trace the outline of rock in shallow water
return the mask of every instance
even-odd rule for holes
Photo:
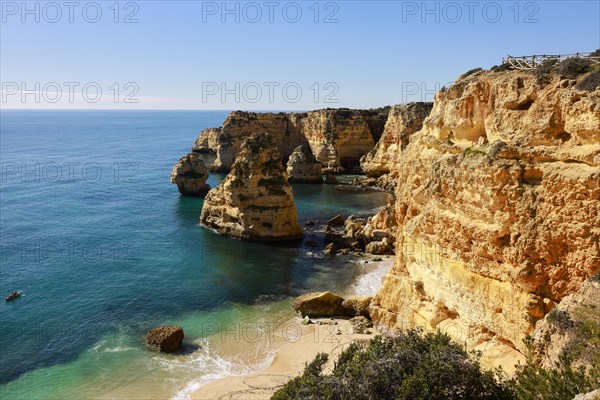
[[[176,183],[179,191],[182,195],[190,196],[201,197],[206,195],[210,189],[210,187],[206,182],[209,176],[208,171],[203,161],[198,153],[190,153],[180,159],[173,168],[170,178],[171,183]]]
[[[294,152],[291,154],[287,164],[287,171],[290,182],[307,183],[322,183],[322,167],[321,162],[317,161],[310,148],[304,144],[295,148]]]
[[[160,326],[151,329],[147,332],[146,339],[148,347],[154,350],[165,352],[174,352],[180,349],[184,336],[183,328],[179,326]]]

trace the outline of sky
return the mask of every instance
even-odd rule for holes
[[[600,1],[245,1],[14,1],[1,0],[0,51],[1,109],[77,109],[306,110],[330,107],[370,108],[415,101],[431,101],[436,90],[449,85],[464,72],[477,67],[487,68],[500,63],[505,55],[562,54],[593,51],[600,48]]]

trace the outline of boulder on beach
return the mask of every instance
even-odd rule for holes
[[[308,293],[296,298],[293,304],[293,309],[297,312],[304,316],[308,316],[312,318],[321,317],[325,317],[340,316],[340,308],[344,300],[343,298],[328,291],[326,292]]]
[[[369,312],[369,307],[373,297],[367,296],[363,297],[359,296],[349,296],[342,301],[341,307],[342,311],[345,316],[351,317],[355,317],[362,316],[370,319]]]
[[[166,352],[174,352],[180,349],[184,336],[183,328],[179,326],[159,326],[148,330],[146,337],[146,342],[149,348],[159,351]]]

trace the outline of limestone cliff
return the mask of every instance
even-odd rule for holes
[[[360,158],[365,154],[370,151],[380,137],[386,120],[386,115],[375,111],[363,110],[335,109],[325,109],[304,113],[293,113],[289,115],[290,120],[298,129],[306,139],[318,161],[326,167],[333,168],[344,168],[348,170],[359,165]]]
[[[219,144],[219,137],[222,131],[222,128],[209,128],[202,131],[196,141],[192,149],[195,152],[205,153],[208,152],[216,152],[218,148]]]
[[[178,189],[181,195],[202,197],[206,195],[210,189],[210,187],[206,182],[209,176],[208,171],[203,161],[197,153],[189,153],[178,161],[173,168],[170,178],[171,183],[177,184]]]
[[[227,236],[258,241],[276,241],[298,239],[304,235],[297,221],[297,214],[291,187],[287,182],[287,175],[284,169],[280,155],[271,136],[267,133],[257,133],[245,140],[230,172],[219,186],[211,190],[206,197],[200,218],[201,224]]]
[[[317,159],[325,167],[350,169],[358,165],[360,158],[369,151],[380,137],[387,117],[385,113],[374,110],[324,109],[305,113],[260,113],[236,111],[229,114],[221,128],[213,128],[202,131],[194,147],[194,151],[215,151],[217,159],[211,168],[216,171],[229,171],[240,150],[242,142],[253,133],[268,132],[271,136],[285,162],[298,145],[308,145]]]
[[[536,325],[536,329],[531,335],[533,356],[535,361],[545,368],[554,368],[564,356],[576,366],[583,365],[588,367],[595,366],[600,370],[600,274],[597,274],[582,285],[577,293],[567,296],[541,320]]]
[[[255,133],[260,133],[265,132],[269,133],[277,149],[286,161],[289,156],[298,145],[306,144],[306,140],[289,121],[287,114],[283,113],[261,113],[236,111],[229,114],[224,122],[220,132],[216,137],[217,146],[215,150],[217,158],[211,169],[218,171],[229,171],[240,151],[243,141]],[[205,135],[207,142],[210,135],[210,131],[206,131]]]
[[[432,103],[426,103],[420,102],[397,105],[391,108],[382,136],[375,146],[366,154],[361,158],[360,163],[363,170],[367,176],[376,178],[386,174],[393,173],[389,180],[395,179],[398,165],[401,155],[402,149],[408,145],[410,136],[421,129],[423,121],[429,114],[433,105]]]
[[[317,161],[312,152],[308,146],[303,145],[297,147],[291,155],[287,163],[287,171],[290,182],[311,183],[322,183],[322,167],[321,163]]]
[[[567,80],[556,74],[542,81],[532,73],[514,71],[496,72],[482,71],[462,77],[448,89],[438,93],[431,113],[420,131],[412,135],[397,166],[396,212],[398,230],[395,265],[374,300],[371,317],[379,326],[392,328],[417,324],[444,330],[460,340],[475,345],[493,340],[524,350],[522,339],[564,297],[577,291],[583,282],[600,269],[600,90],[580,91],[574,86],[582,77]]]

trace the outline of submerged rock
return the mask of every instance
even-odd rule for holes
[[[336,254],[338,250],[335,244],[336,243],[330,243],[324,248],[323,253],[331,255],[335,255]]]
[[[330,184],[334,184],[338,183],[338,181],[336,177],[334,175],[330,174],[326,174],[325,181],[325,183]]]
[[[327,221],[327,225],[330,226],[343,226],[345,221],[344,218],[340,215],[336,215],[336,216]]]
[[[310,148],[306,145],[297,146],[287,162],[287,171],[290,182],[309,183],[322,183],[322,167],[321,162],[317,161]]]
[[[184,336],[183,328],[179,326],[159,326],[149,330],[147,333],[146,338],[147,345],[152,349],[164,352],[174,352],[180,349]]]
[[[191,196],[202,197],[206,195],[210,189],[210,187],[206,182],[209,176],[208,171],[203,161],[198,153],[189,153],[178,161],[173,168],[170,178],[171,183],[177,184],[178,190],[182,195]]]
[[[297,213],[291,187],[287,182],[287,175],[283,167],[280,155],[271,137],[267,132],[253,135],[245,141],[231,171],[219,186],[210,191],[205,200],[200,219],[201,224],[214,230],[221,234],[238,238],[259,241],[279,241],[303,238],[303,232],[297,221]]]

